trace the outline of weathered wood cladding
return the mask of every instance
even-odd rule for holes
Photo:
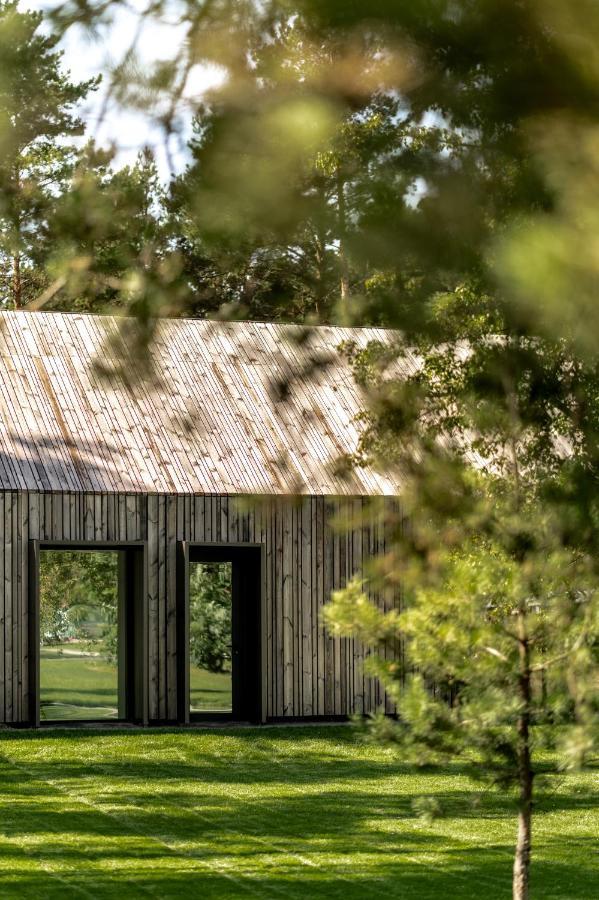
[[[355,465],[341,477],[336,473],[338,460],[356,452],[363,426],[357,415],[367,402],[343,348],[349,343],[364,350],[371,343],[393,345],[394,334],[383,329],[360,329],[323,326],[311,329],[299,343],[295,326],[270,323],[159,319],[147,357],[153,377],[130,352],[127,335],[138,326],[134,319],[48,312],[0,311],[0,490],[112,493],[195,494],[394,496],[401,487],[398,476]],[[408,352],[398,365],[405,374],[416,372],[418,361]],[[118,374],[123,365],[128,374],[126,384]],[[100,372],[113,371],[109,379]]]
[[[202,543],[256,543],[264,545],[264,580],[266,621],[262,623],[262,639],[265,643],[266,717],[339,716],[376,709],[384,702],[379,684],[363,674],[364,649],[355,641],[330,637],[322,626],[321,611],[332,590],[343,585],[367,557],[384,549],[384,535],[381,525],[361,525],[365,500],[359,498],[338,500],[321,496],[252,498],[217,495],[42,493],[0,492],[0,519],[3,531],[3,549],[0,553],[0,615],[0,677],[0,722],[26,722],[29,698],[28,669],[28,566],[30,541],[146,542],[149,721],[175,720],[177,712],[176,577],[177,547],[180,540]],[[340,531],[331,525],[341,510],[356,527]]]

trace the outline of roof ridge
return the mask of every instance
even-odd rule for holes
[[[226,326],[234,325],[256,325],[273,326],[279,328],[303,330],[317,329],[332,329],[351,332],[368,330],[390,334],[399,333],[397,329],[388,326],[374,325],[345,325],[334,323],[308,323],[282,322],[264,319],[238,319],[206,318],[187,316],[162,316],[156,317],[159,322],[207,323]],[[17,309],[19,310],[0,310],[0,318],[24,315],[28,316],[67,317],[71,318],[84,317],[95,319],[107,319],[112,321],[120,319],[133,320],[134,316],[122,315],[118,313],[98,313],[74,310],[66,311]]]

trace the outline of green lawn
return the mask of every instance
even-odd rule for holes
[[[191,664],[190,669],[190,707],[192,711],[230,711],[232,707],[232,681],[230,673],[213,673]]]
[[[109,719],[118,717],[118,685],[116,665],[100,655],[89,653],[89,644],[84,642],[71,642],[58,645],[41,647],[40,658],[40,715],[43,720],[62,719]],[[231,679],[229,674],[213,673],[191,666],[190,673],[191,707],[195,710],[226,710],[231,708]]]
[[[391,751],[361,744],[351,728],[337,727],[292,728],[83,732],[0,732],[1,773],[0,806],[0,897],[5,898],[133,897],[274,898],[426,898],[509,898],[514,824],[512,802],[502,794],[483,792],[460,768],[416,773],[402,766]],[[535,829],[533,899],[599,897],[599,798],[598,771],[557,779],[539,799]],[[440,800],[445,816],[428,823],[415,816],[413,799],[435,794]]]
[[[118,682],[116,665],[99,655],[89,653],[87,643],[72,642],[54,646],[42,647],[40,653],[40,714],[42,719],[97,719],[118,717]]]

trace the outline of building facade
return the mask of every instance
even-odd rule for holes
[[[398,485],[360,467],[344,478],[335,474],[335,461],[355,451],[360,432],[357,416],[363,402],[341,349],[345,342],[388,341],[388,332],[366,329],[318,328],[300,342],[291,326],[177,320],[161,321],[146,361],[137,357],[127,342],[129,323],[106,317],[21,312],[0,314],[0,661],[0,722],[37,725],[40,717],[40,555],[46,550],[112,550],[119,555],[119,718],[145,724],[189,721],[189,566],[195,562],[231,561],[233,572],[233,719],[254,721],[345,716],[375,710],[386,703],[378,684],[363,673],[366,650],[355,641],[329,636],[322,621],[322,606],[368,558],[385,549],[384,517],[370,514],[371,497],[381,497],[383,506],[396,507]],[[396,605],[398,596],[379,601]]]

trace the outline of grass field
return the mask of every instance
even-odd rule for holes
[[[72,642],[68,644],[42,647],[40,653],[40,715],[42,719],[94,719],[118,717],[118,682],[116,665],[99,655],[92,655],[87,650],[87,644]]]
[[[135,897],[220,898],[408,898],[415,900],[466,898],[509,898],[514,822],[512,800],[498,793],[484,791],[460,768],[415,773],[402,766],[390,750],[361,744],[352,729],[343,727],[284,728],[166,731],[0,733],[1,775],[0,808],[0,897],[5,898]],[[593,898],[599,896],[599,771],[556,779],[539,798],[534,833],[533,900]],[[415,798],[438,797],[444,816],[427,823],[415,814]]]
[[[91,655],[87,643],[71,642],[58,645],[42,647],[40,655],[40,715],[43,720],[64,719],[109,719],[118,717],[118,682],[116,665],[100,655]],[[226,710],[231,708],[231,675],[207,672],[192,665],[190,674],[191,707],[195,710]]]

